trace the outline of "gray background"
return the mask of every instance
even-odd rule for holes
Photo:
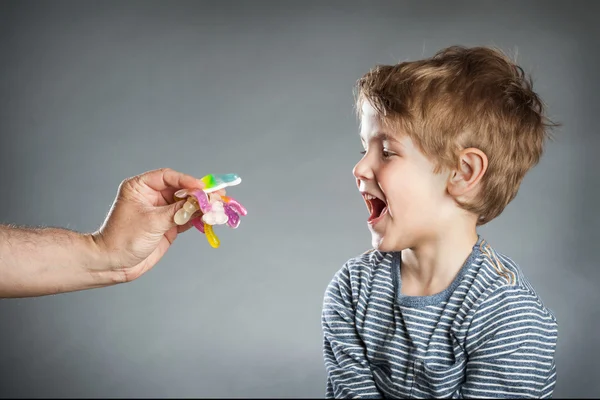
[[[164,165],[200,176],[208,173],[237,172],[244,183],[229,192],[250,210],[238,229],[216,228],[223,247],[214,251],[196,230],[180,237],[157,267],[135,282],[110,288],[40,298],[0,300],[0,391],[3,396],[323,397],[326,383],[321,348],[320,309],[325,286],[344,261],[370,247],[365,208],[356,190],[351,172],[361,150],[353,108],[352,85],[370,66],[428,56],[447,44],[496,45],[511,53],[533,77],[554,118],[564,124],[539,165],[528,175],[518,196],[499,218],[480,230],[493,246],[519,263],[546,303],[558,316],[560,326],[557,397],[600,396],[597,335],[600,328],[597,246],[600,204],[597,119],[599,99],[598,2],[552,5],[548,1],[502,2],[290,2],[17,1],[0,3],[0,222],[65,227],[80,231],[94,231],[104,219],[122,178]]]

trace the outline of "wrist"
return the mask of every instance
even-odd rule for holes
[[[106,286],[121,283],[123,282],[123,274],[118,271],[120,266],[115,260],[115,258],[108,249],[101,233],[95,231],[94,233],[85,235],[93,262],[89,266],[89,272],[101,285]]]

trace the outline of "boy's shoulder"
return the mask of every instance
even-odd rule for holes
[[[384,273],[389,274],[394,261],[395,253],[389,252],[382,252],[375,249],[371,249],[347,259],[335,273],[329,285],[337,285],[341,284],[350,287],[360,287],[364,284],[372,281],[377,274]]]
[[[558,322],[552,310],[546,306],[517,262],[487,245],[478,254],[478,261],[470,271],[470,278],[465,280],[467,289],[461,297],[461,312],[458,313],[453,325],[455,335],[461,342],[468,354],[486,357],[495,355],[499,349],[503,351],[509,349],[527,354],[547,353],[555,347],[558,333]],[[541,342],[543,349],[536,349]]]
[[[351,275],[372,276],[379,271],[382,267],[389,270],[397,253],[391,252],[384,252],[374,249],[370,249],[362,253],[352,257],[347,260],[340,269],[340,271],[347,271],[347,273]]]
[[[473,311],[479,318],[495,309],[494,315],[504,309],[505,314],[509,314],[516,310],[534,309],[541,314],[556,322],[556,317],[552,310],[544,304],[542,299],[524,272],[520,264],[511,257],[493,248],[483,239],[478,250],[479,262],[475,263],[476,267],[472,269],[473,276],[470,285],[472,294],[476,294],[476,299],[472,297]]]

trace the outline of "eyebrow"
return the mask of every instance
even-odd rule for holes
[[[391,142],[395,144],[402,145],[402,143],[394,136],[390,134],[383,132],[376,132],[371,138],[383,141],[387,141]],[[361,134],[360,137],[361,137],[361,141],[365,141],[364,140]]]
[[[400,141],[394,136],[390,134],[382,132],[379,132],[375,134],[375,137],[383,141],[388,141],[400,144]]]

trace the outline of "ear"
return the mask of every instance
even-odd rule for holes
[[[488,163],[488,159],[484,152],[476,148],[468,148],[461,151],[459,154],[458,164],[457,169],[452,172],[448,183],[448,190],[449,194],[456,198],[465,196],[472,192],[481,180],[487,169]]]

